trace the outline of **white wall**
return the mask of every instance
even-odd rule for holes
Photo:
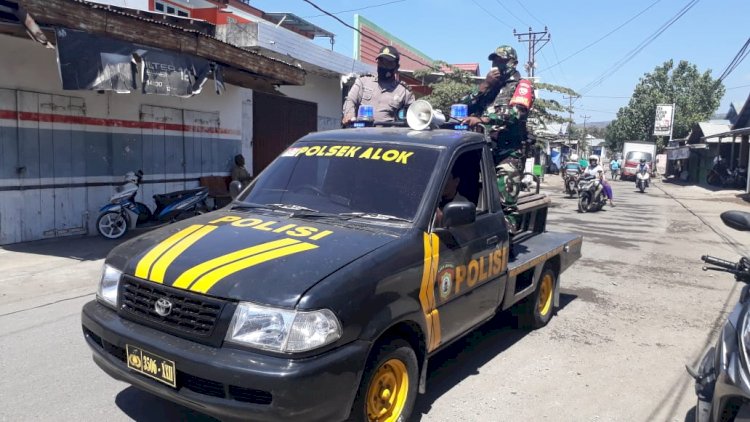
[[[305,86],[282,86],[279,90],[284,94],[292,98],[313,102],[318,104],[318,130],[339,129],[342,115],[342,89],[339,76],[334,78],[321,76],[313,74],[307,74],[305,78]]]

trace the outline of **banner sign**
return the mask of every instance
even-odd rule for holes
[[[668,148],[666,150],[668,160],[673,160],[688,159],[690,156],[690,148],[686,146],[681,147],[672,149]]]
[[[213,73],[218,85],[221,81],[218,66],[202,58],[139,45],[66,28],[56,28],[58,64],[64,90],[101,90],[128,93],[138,89],[139,83],[142,93],[186,97],[200,93],[202,86],[209,74]]]
[[[654,130],[654,135],[659,136],[671,136],[673,122],[674,104],[660,104],[656,106]]]

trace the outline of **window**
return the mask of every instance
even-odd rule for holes
[[[396,144],[382,143],[347,145],[341,142],[317,142],[313,143],[300,143],[288,149],[256,178],[254,183],[240,200],[263,204],[291,204],[329,213],[348,213],[357,212],[388,215],[410,220],[415,218],[427,190],[438,154],[436,149]]]
[[[190,17],[190,10],[179,7],[162,1],[157,0],[154,4],[155,10],[161,12],[171,15],[183,17]]]
[[[481,149],[475,149],[462,152],[456,159],[453,164],[443,183],[443,189],[437,207],[435,224],[439,226],[442,217],[440,212],[444,206],[451,202],[458,201],[462,202],[467,201],[475,205],[477,215],[487,212],[489,203],[484,188],[482,174],[484,165]]]

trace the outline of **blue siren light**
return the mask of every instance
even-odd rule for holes
[[[360,120],[373,120],[374,114],[374,107],[371,105],[360,105],[358,109],[357,119]]]
[[[464,104],[452,104],[451,107],[450,115],[453,119],[462,120],[468,117],[468,106]]]

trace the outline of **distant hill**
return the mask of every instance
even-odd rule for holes
[[[611,121],[602,121],[598,122],[588,122],[586,123],[587,127],[605,128],[605,127],[611,123]]]

